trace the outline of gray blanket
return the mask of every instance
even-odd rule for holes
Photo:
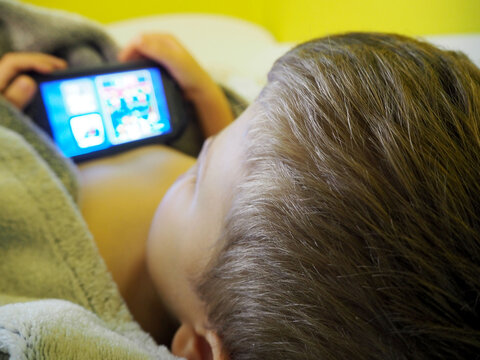
[[[0,96],[0,359],[175,359],[164,346],[159,346],[134,322],[111,277],[80,214],[75,201],[78,189],[74,166],[59,154],[48,138],[34,125],[29,117],[18,111]],[[6,52],[23,50],[48,52],[65,58],[72,67],[115,60],[116,47],[103,33],[97,25],[77,16],[60,12],[53,12],[7,0],[0,0],[0,56]]]

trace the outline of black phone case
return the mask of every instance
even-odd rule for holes
[[[104,65],[100,67],[80,68],[64,70],[45,75],[36,73],[28,74],[33,77],[38,84],[47,81],[61,80],[85,76],[98,75],[154,67],[160,70],[163,85],[168,107],[170,113],[171,129],[169,133],[129,142],[112,146],[108,148],[72,157],[75,162],[79,162],[111,155],[141,146],[147,144],[167,144],[173,141],[182,133],[186,126],[188,121],[190,105],[185,98],[179,86],[165,68],[154,62],[146,60],[141,61],[117,64]],[[51,127],[40,91],[37,91],[36,95],[29,106],[26,111],[40,127],[48,133],[53,140],[53,136]]]

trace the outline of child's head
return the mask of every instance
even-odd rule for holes
[[[185,177],[174,186],[158,210],[150,241],[150,266],[159,289],[183,324],[175,341],[180,353],[192,345],[197,354],[229,355],[232,359],[338,359],[474,358],[480,349],[480,210],[480,72],[463,54],[441,51],[425,43],[399,36],[376,34],[348,34],[312,41],[297,47],[278,60],[269,74],[269,83],[251,108],[215,139],[207,160],[201,159],[200,183],[189,183]]]

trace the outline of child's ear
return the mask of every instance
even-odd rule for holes
[[[206,330],[198,331],[188,324],[182,324],[174,336],[172,343],[172,353],[177,356],[183,357],[189,360],[227,360],[228,358],[225,354],[221,340],[215,332],[211,330]]]

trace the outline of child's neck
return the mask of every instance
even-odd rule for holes
[[[147,268],[145,258],[143,258],[139,263],[132,275],[130,283],[124,288],[123,293],[124,299],[135,320],[139,323],[143,330],[149,333],[155,340],[159,344],[170,346],[173,336],[178,325],[166,310],[159,297],[155,289],[151,278]]]

